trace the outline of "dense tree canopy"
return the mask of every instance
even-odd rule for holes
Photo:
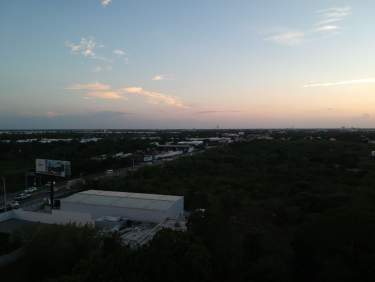
[[[368,156],[373,147],[359,140],[339,140],[335,142],[320,140],[305,140],[298,138],[289,140],[257,141],[232,144],[158,166],[146,167],[125,178],[107,179],[88,183],[87,188],[184,195],[186,208],[190,213],[187,233],[164,231],[158,234],[150,244],[137,250],[132,250],[122,245],[116,237],[102,237],[89,228],[63,227],[51,226],[40,229],[29,243],[24,259],[16,265],[25,269],[26,276],[20,275],[20,281],[249,281],[325,281],[330,282],[357,281],[373,281],[375,260],[375,161]]]

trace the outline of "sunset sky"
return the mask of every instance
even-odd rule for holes
[[[375,127],[375,2],[371,0],[331,1],[269,0],[44,0],[13,0],[0,2],[0,129],[21,128],[213,128],[262,128],[351,127]]]

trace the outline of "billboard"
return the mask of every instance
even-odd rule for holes
[[[41,174],[60,177],[70,177],[71,173],[71,165],[69,161],[54,160],[42,159],[36,159],[36,173]]]

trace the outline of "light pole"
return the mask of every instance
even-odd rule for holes
[[[6,201],[7,203],[6,194],[6,182],[5,177],[2,176],[1,179],[3,184],[4,198],[4,209],[5,213],[7,209]]]

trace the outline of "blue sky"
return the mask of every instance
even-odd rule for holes
[[[159,1],[93,0],[14,0],[0,2],[0,128],[210,128],[218,126],[235,128],[260,127],[334,127],[345,126],[374,127],[375,56],[373,48],[375,42],[373,13],[375,6],[374,1],[336,1],[260,0],[256,1],[224,0]]]

